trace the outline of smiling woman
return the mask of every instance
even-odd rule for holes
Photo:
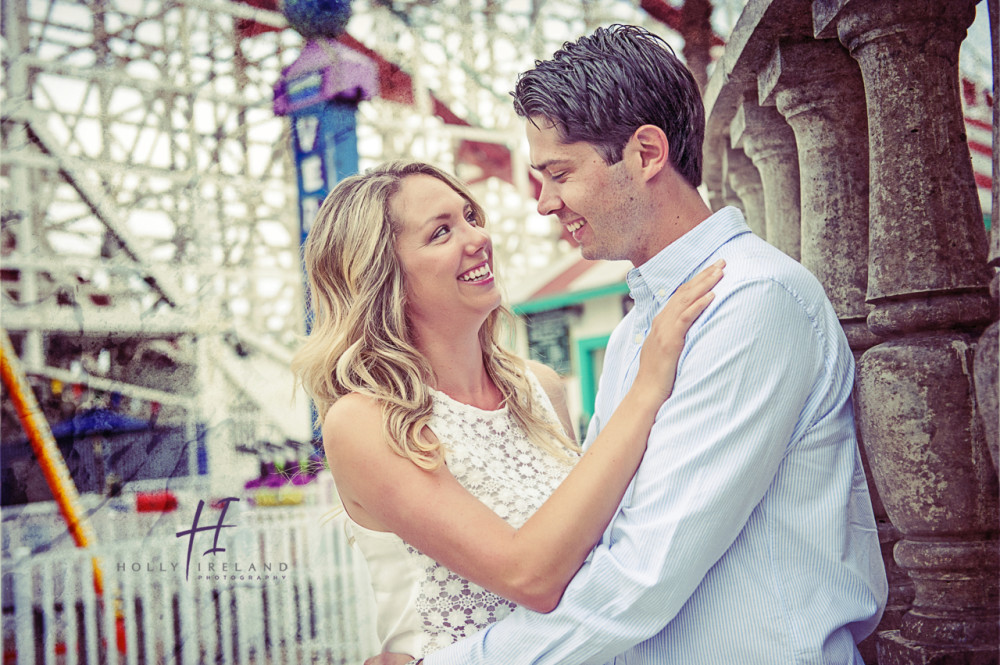
[[[486,214],[460,181],[433,166],[416,162],[390,162],[367,173],[342,180],[324,201],[303,248],[314,313],[313,330],[292,364],[322,415],[345,394],[357,393],[375,396],[385,408],[385,436],[391,447],[424,469],[441,465],[438,444],[417,437],[432,409],[427,383],[442,390],[452,389],[427,355],[440,353],[450,358],[457,358],[459,339],[453,324],[460,322],[474,332],[467,345],[484,358],[489,379],[480,381],[515,397],[508,400],[512,415],[543,447],[560,438],[559,428],[547,425],[529,400],[530,386],[520,367],[522,362],[499,345],[499,325],[507,311],[500,306],[499,292],[486,296],[490,303],[480,303],[475,314],[453,304],[459,297],[458,274],[483,263],[467,259],[463,268],[452,258],[451,271],[440,283],[432,281],[443,268],[438,262],[451,250],[468,251],[455,241],[467,236],[486,239],[486,246],[479,255],[493,257],[485,231],[474,231],[468,220],[475,219],[477,228],[485,225]],[[445,325],[443,314],[460,310],[470,315]],[[434,302],[443,309],[440,316],[433,315]],[[567,446],[564,435],[553,451]],[[417,235],[416,226],[420,226],[425,235]]]
[[[378,611],[378,631],[383,650],[421,657],[507,616],[518,603],[543,613],[552,610],[611,518],[643,454],[654,416],[670,392],[686,329],[712,299],[710,290],[721,277],[721,264],[708,269],[678,291],[654,322],[634,386],[596,440],[582,457],[567,432],[572,431],[558,376],[543,364],[527,363],[500,346],[498,326],[504,311],[493,273],[493,255],[483,210],[459,181],[429,164],[394,162],[342,181],[323,203],[305,243],[305,259],[315,317],[312,332],[292,365],[313,398],[323,423],[323,442],[350,530],[369,565]]]
[[[466,197],[456,191],[444,181],[430,175],[420,174],[406,178],[392,200],[391,213],[400,226],[397,242],[397,252],[407,285],[407,307],[411,325],[421,340],[433,339],[435,335],[420,331],[430,329],[450,330],[464,317],[472,317],[477,327],[481,325],[486,316],[500,305],[501,295],[492,274],[492,243],[484,227],[485,221]]]

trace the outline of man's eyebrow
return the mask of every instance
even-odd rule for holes
[[[569,160],[559,159],[551,159],[553,160],[548,160],[538,165],[531,164],[530,168],[537,171],[543,171],[552,167],[555,166],[559,167],[567,163]]]

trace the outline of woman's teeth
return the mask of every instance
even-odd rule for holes
[[[458,278],[462,281],[477,281],[485,278],[491,275],[490,269],[486,264],[475,269],[465,273]]]

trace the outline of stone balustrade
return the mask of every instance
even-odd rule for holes
[[[724,205],[737,205],[741,208],[751,229],[762,238],[766,238],[766,218],[763,186],[757,168],[743,150],[727,145],[725,149],[725,163],[726,183]]]
[[[765,214],[765,226],[770,231],[769,241],[794,259],[800,258],[800,213],[799,186],[800,178],[794,133],[782,115],[775,108],[758,105],[755,93],[746,97],[740,105],[730,125],[730,141],[733,148],[742,149],[758,170],[763,190]]]
[[[990,246],[976,190],[959,95],[958,50],[976,12],[974,0],[749,0],[706,89],[707,122],[705,180],[713,206],[739,202],[754,231],[810,269],[825,286],[857,359],[855,411],[890,583],[889,605],[876,634],[860,646],[866,662],[884,665],[997,663],[1000,644],[997,443],[997,232]]]

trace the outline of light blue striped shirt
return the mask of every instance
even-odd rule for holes
[[[727,264],[714,301],[689,330],[673,393],[659,412],[642,465],[598,546],[569,586],[558,608],[545,616],[520,608],[510,617],[424,660],[429,665],[484,663],[574,665],[588,663],[642,664],[843,665],[862,663],[855,644],[873,631],[885,605],[887,586],[869,494],[856,441],[851,397],[855,363],[836,316],[818,281],[799,264],[751,233],[738,209],[722,209],[627,276],[635,306],[611,335],[587,444],[591,443],[635,379],[641,346],[653,318],[676,288],[705,266],[723,257]]]

